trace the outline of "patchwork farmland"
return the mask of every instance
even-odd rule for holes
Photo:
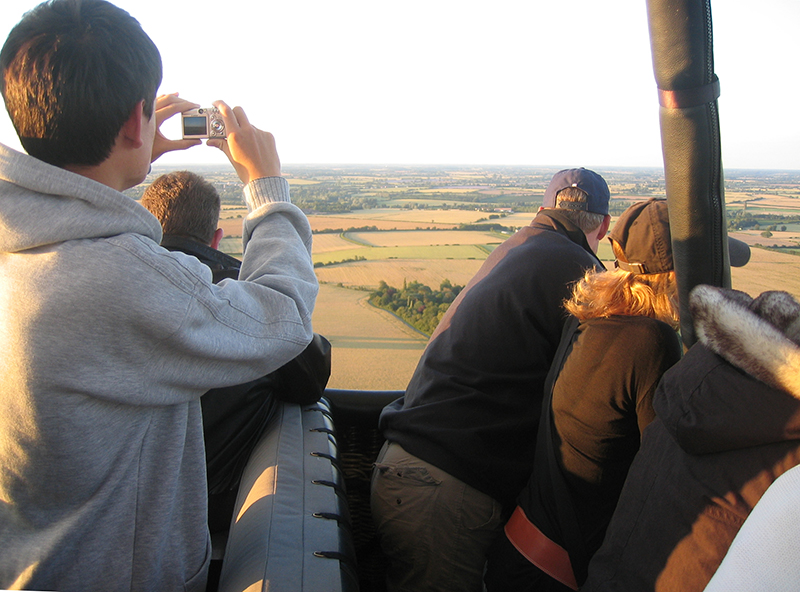
[[[498,167],[492,170],[475,167],[428,169],[374,167],[354,172],[343,168],[298,167],[288,172],[294,202],[306,209],[314,237],[312,254],[321,288],[314,315],[315,330],[327,336],[333,344],[333,370],[330,386],[336,388],[379,389],[404,389],[428,339],[396,317],[367,303],[368,294],[383,281],[398,288],[415,280],[436,290],[445,278],[455,285],[466,285],[490,252],[516,229],[528,224],[535,214],[546,185],[555,169]],[[730,227],[730,234],[752,245],[751,262],[745,267],[732,270],[733,287],[755,295],[767,289],[783,289],[800,298],[800,259],[792,250],[800,251],[800,173],[788,172],[762,173],[726,171],[728,218],[743,227]],[[599,170],[610,183],[613,211],[618,214],[633,201],[665,194],[660,171]],[[246,212],[238,197],[224,204],[220,224],[226,235],[221,248],[232,255],[241,256],[242,219]],[[609,246],[602,243],[599,255],[609,266],[612,257]]]

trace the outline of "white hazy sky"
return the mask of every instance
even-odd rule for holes
[[[397,3],[384,0],[229,0],[225,1],[119,0],[115,3],[136,17],[161,50],[165,76],[160,92],[174,92],[203,105],[219,98],[244,107],[252,123],[275,134],[283,163],[512,164],[583,166],[661,166],[657,97],[651,62],[645,0],[406,0]],[[800,169],[800,121],[793,103],[800,97],[800,77],[796,75],[800,53],[800,2],[796,0],[715,0],[713,6],[716,71],[721,81],[720,107],[724,165],[728,168]],[[162,157],[158,164],[226,162],[218,151],[204,146]],[[37,4],[23,0],[0,11],[0,33],[3,39],[25,11]],[[19,148],[5,111],[0,118],[0,142]],[[163,129],[169,136],[178,136],[177,122],[169,121]]]

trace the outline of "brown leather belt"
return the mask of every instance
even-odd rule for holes
[[[504,529],[507,537],[514,546],[525,558],[551,577],[574,590],[579,590],[571,565],[569,555],[565,549],[551,540],[538,529],[527,517],[521,507],[517,506]]]

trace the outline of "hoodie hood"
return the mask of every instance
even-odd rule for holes
[[[776,291],[766,292],[755,299],[742,292],[708,286],[697,286],[690,295],[690,306],[699,342],[691,348],[682,361],[664,375],[654,399],[654,407],[658,416],[682,448],[692,454],[719,452],[800,438],[800,304],[788,293]]]
[[[0,201],[0,253],[14,253],[76,239],[88,239],[114,236],[126,233],[142,234],[158,243],[161,238],[161,228],[157,219],[136,201],[100,183],[46,163],[0,144],[0,193],[13,198]]]

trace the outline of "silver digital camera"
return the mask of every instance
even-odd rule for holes
[[[183,139],[226,138],[226,130],[220,111],[215,107],[193,109],[182,113]]]

